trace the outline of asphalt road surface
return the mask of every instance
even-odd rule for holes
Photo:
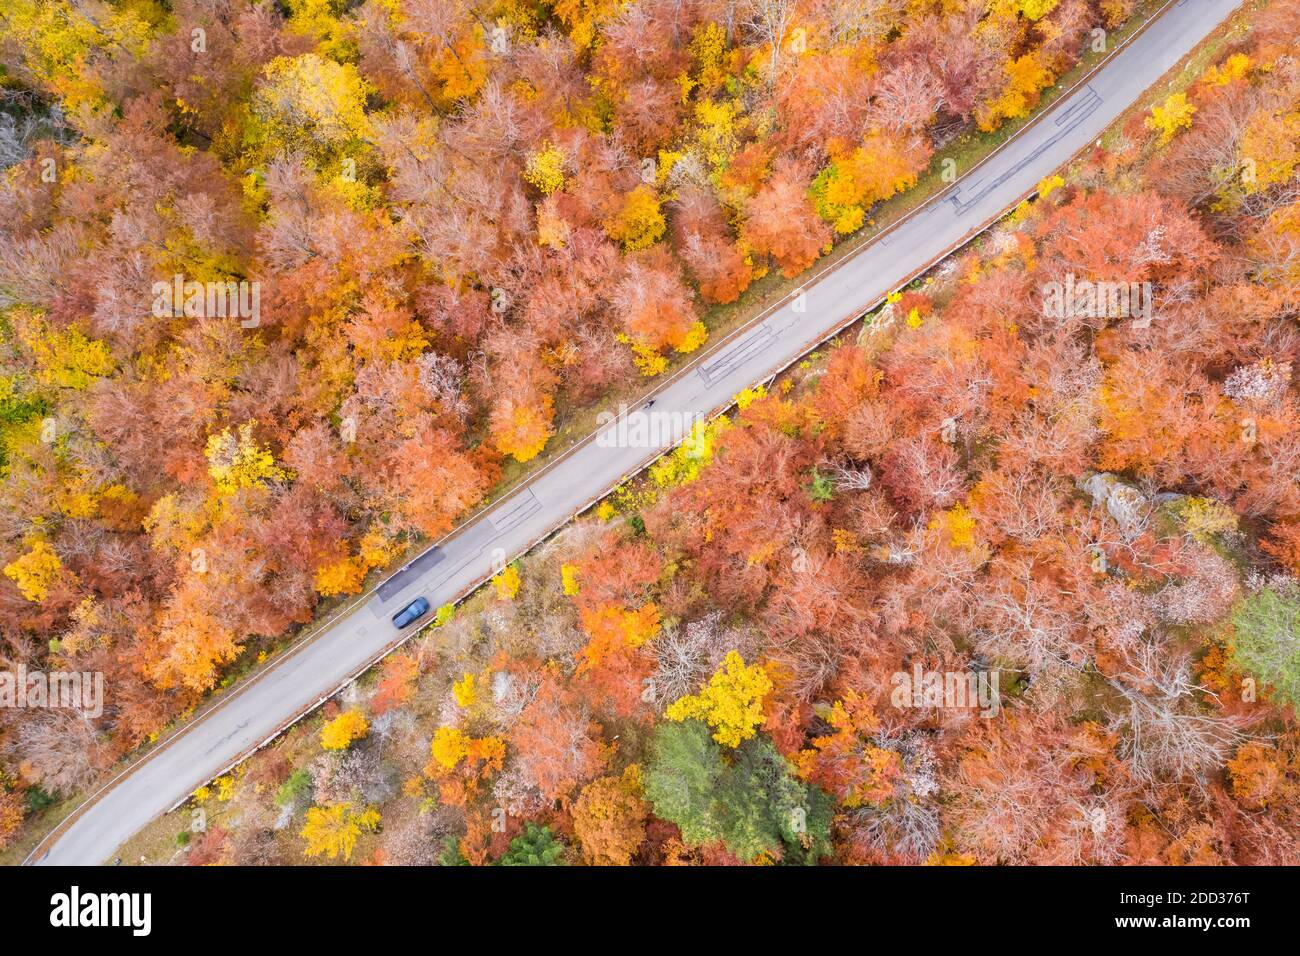
[[[389,617],[416,596],[426,596],[434,608],[467,592],[510,559],[532,545],[650,459],[656,450],[608,440],[612,433],[581,445],[534,476],[516,492],[441,542],[438,550],[380,589],[355,611],[249,679],[101,791],[32,854],[34,863],[89,865],[110,861],[123,843],[152,820],[344,684],[398,638]],[[1236,8],[1239,0],[1185,0],[1175,3],[1085,84],[1055,104],[1048,113],[896,229],[805,285],[802,310],[791,300],[774,307],[762,321],[668,380],[655,394],[652,413],[666,423],[707,415],[727,405],[734,394],[793,362],[847,322],[863,314],[903,282],[1006,211],[1086,145]]]

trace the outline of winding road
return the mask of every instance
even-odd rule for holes
[[[508,560],[530,548],[660,452],[611,440],[613,425],[592,435],[536,473],[518,490],[465,524],[377,589],[343,618],[291,648],[186,723],[91,797],[33,851],[27,862],[48,865],[93,865],[109,861],[131,836],[348,683],[403,638],[391,625],[390,616],[420,594],[436,607],[467,594]],[[884,297],[981,232],[1087,145],[1236,9],[1240,0],[1169,0],[1162,12],[1092,74],[988,158],[885,234],[807,280],[800,297],[792,295],[673,375],[655,390],[653,412],[673,422],[708,416],[728,406],[737,392],[782,370],[882,301]]]

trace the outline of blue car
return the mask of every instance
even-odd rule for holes
[[[426,598],[419,597],[407,605],[394,615],[392,619],[394,625],[399,629],[404,628],[428,612],[431,606]]]

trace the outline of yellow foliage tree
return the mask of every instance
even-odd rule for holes
[[[449,42],[445,41],[432,59],[431,70],[442,83],[441,94],[444,99],[452,102],[472,97],[479,92],[486,80],[488,71],[488,55],[483,28],[477,23],[462,32]]]
[[[241,489],[263,487],[267,482],[287,480],[288,472],[275,465],[274,458],[270,451],[258,446],[252,432],[253,422],[246,422],[238,428],[237,435],[227,428],[209,437],[205,450],[209,465],[209,472],[220,493],[229,494]]]
[[[818,214],[832,225],[836,232],[842,234],[853,232],[863,224],[866,210],[875,203],[914,186],[918,169],[916,146],[889,134],[877,131],[868,134],[861,147],[833,156],[830,164],[816,177],[810,188]]]
[[[713,172],[718,175],[723,172],[739,145],[738,118],[744,111],[743,105],[737,100],[714,100],[705,98],[697,101],[695,109],[696,128],[695,137],[699,151],[706,157]]]
[[[520,462],[529,461],[542,451],[554,431],[553,421],[554,413],[553,399],[543,394],[530,403],[507,401],[499,403],[492,411],[490,427],[497,449],[503,454],[510,455]]]
[[[1053,75],[1045,62],[1042,50],[1027,53],[1008,62],[1005,67],[1007,82],[998,98],[980,108],[977,115],[977,123],[980,129],[986,132],[995,131],[1006,119],[1017,119],[1025,116],[1037,105],[1043,89],[1052,83]]]
[[[431,754],[434,764],[443,770],[453,770],[468,752],[471,739],[456,727],[442,726],[436,730],[431,743]]]
[[[948,544],[952,547],[973,551],[976,545],[975,534],[976,524],[975,519],[960,502],[945,510],[932,519],[928,525],[929,529],[940,529],[946,533]]]
[[[579,592],[580,586],[578,578],[578,566],[567,562],[561,565],[561,580],[563,593],[567,596],[571,596],[575,595]]]
[[[217,789],[217,797],[220,802],[227,802],[234,796],[236,779],[231,775],[226,775],[216,779],[214,783]]]
[[[201,509],[182,501],[174,494],[168,494],[158,499],[143,520],[142,526],[150,536],[150,545],[160,552],[174,551],[187,552],[207,527],[207,520]]]
[[[731,425],[728,419],[721,417],[711,422],[695,422],[690,433],[678,448],[658,460],[651,468],[651,477],[657,486],[666,487],[690,483],[698,478],[703,469],[713,458],[718,438]],[[738,394],[737,399],[739,405],[741,398]],[[744,408],[748,401],[739,406]]]
[[[44,319],[17,310],[10,318],[24,343],[30,349],[36,367],[35,378],[41,386],[79,390],[87,389],[96,379],[112,374],[117,366],[106,342],[90,339],[75,327],[54,331]]]
[[[619,0],[554,0],[551,6],[555,15],[568,30],[570,39],[579,50],[592,45],[597,38],[599,25],[610,19],[618,13],[622,6]]]
[[[746,666],[739,653],[733,650],[727,654],[720,669],[712,676],[708,684],[699,694],[682,697],[668,707],[666,715],[670,720],[700,719],[714,728],[713,738],[720,744],[733,748],[755,735],[764,718],[762,711],[763,699],[774,687],[761,665]]]
[[[1027,20],[1037,21],[1052,11],[1057,5],[1060,0],[1020,0],[1019,9]]]
[[[653,377],[661,373],[667,368],[668,359],[656,349],[646,344],[629,340],[626,336],[622,336],[619,340],[629,342],[633,352],[633,362],[642,375],[646,377]]]
[[[342,857],[345,861],[350,860],[361,831],[371,832],[376,829],[381,819],[379,812],[372,807],[357,811],[344,802],[323,807],[313,807],[307,810],[304,826],[300,834],[308,843],[303,853],[309,857],[326,855],[332,858]]]
[[[513,600],[518,593],[521,585],[521,577],[516,567],[512,564],[507,566],[492,579],[492,583],[499,597],[505,600]]]
[[[318,593],[326,597],[338,594],[354,594],[361,590],[366,576],[367,568],[365,561],[359,556],[351,556],[319,567],[315,572],[314,586]]]
[[[682,354],[688,354],[698,349],[708,339],[708,330],[703,321],[696,321],[689,328],[684,336],[674,347],[676,351]]]
[[[1239,148],[1244,171],[1250,173],[1242,177],[1245,190],[1249,193],[1255,193],[1291,179],[1300,160],[1300,111],[1260,110],[1252,114],[1240,139]]]
[[[97,80],[98,72],[87,69],[97,58],[123,56],[136,59],[147,50],[152,24],[160,22],[167,14],[156,3],[146,0],[111,5],[97,0],[6,0],[0,19],[3,35],[15,51],[22,51],[15,59],[21,63],[20,71],[32,85],[46,85],[63,100],[67,113],[76,114],[82,106],[103,104],[103,92]]]
[[[355,741],[365,736],[369,730],[368,720],[360,710],[353,708],[342,713],[333,720],[326,723],[322,728],[320,737],[322,747],[327,750],[342,750],[347,748]]]
[[[707,21],[696,26],[689,49],[696,68],[696,76],[699,84],[706,89],[712,89],[722,84],[726,77],[723,61],[726,51],[727,30],[719,23],[714,21]]]
[[[32,542],[30,551],[4,566],[3,573],[13,580],[24,598],[31,602],[40,603],[45,600],[53,583],[57,580],[63,567],[59,558],[47,541],[39,539]]]
[[[1153,107],[1151,114],[1145,121],[1146,127],[1160,132],[1158,145],[1162,146],[1168,143],[1180,129],[1191,127],[1193,114],[1197,111],[1196,107],[1187,101],[1186,94],[1180,92],[1172,94],[1161,104]]]
[[[251,109],[256,121],[248,127],[250,137],[267,157],[296,148],[311,148],[319,155],[337,150],[350,142],[370,138],[371,130],[364,107],[371,88],[353,65],[339,63],[313,52],[294,57],[282,56],[275,58],[263,70],[262,81],[252,98]]]
[[[312,38],[317,52],[340,60],[347,59],[350,53],[355,56],[355,27],[342,19],[349,5],[349,0],[282,0],[282,5],[287,8],[289,14],[286,26],[288,33]]]
[[[666,221],[661,211],[659,198],[650,186],[642,184],[628,194],[618,212],[605,221],[604,226],[610,238],[621,243],[625,251],[632,251],[649,247],[663,235],[666,228]]]
[[[1207,70],[1202,79],[1207,85],[1222,86],[1246,76],[1251,66],[1251,61],[1248,55],[1236,53],[1228,57],[1222,66],[1213,65]]]
[[[493,736],[475,738],[454,727],[442,726],[435,732],[430,748],[432,760],[424,769],[426,776],[433,777],[445,774],[457,768],[464,760],[473,765],[483,763],[489,766],[499,766],[505,755],[505,746],[501,738]]]
[[[1215,535],[1236,531],[1238,524],[1238,516],[1228,505],[1211,498],[1189,496],[1178,501],[1172,509],[1175,514],[1183,523],[1186,533],[1199,543],[1210,544]]]
[[[1065,182],[1064,178],[1057,174],[1053,174],[1042,179],[1037,184],[1036,189],[1039,198],[1045,198],[1056,190],[1064,186]]]
[[[453,696],[459,706],[463,708],[469,708],[476,702],[478,697],[476,685],[476,679],[474,673],[465,673],[460,681],[456,682],[453,686]]]
[[[547,142],[540,150],[531,153],[528,157],[523,175],[525,180],[536,188],[545,196],[563,188],[565,182],[564,171],[565,156],[562,149]]]
[[[359,543],[359,556],[368,569],[387,565],[402,552],[402,545],[392,539],[381,525],[375,524],[368,530]]]

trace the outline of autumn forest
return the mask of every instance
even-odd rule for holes
[[[1300,864],[1300,355],[1300,0],[1256,0],[1167,88],[1149,96],[988,231],[774,379],[754,386],[552,537],[515,560],[319,709],[140,834],[138,853],[173,864]],[[72,802],[295,639],[554,455],[559,434],[618,397],[651,388],[726,335],[732,317],[811,270],[938,174],[938,160],[1025,122],[1098,41],[1151,15],[1152,4],[1119,0],[5,0],[0,28],[0,668],[102,674],[100,711],[0,706],[0,847],[22,855]],[[1080,306],[1076,283],[1122,282],[1122,310]]]

